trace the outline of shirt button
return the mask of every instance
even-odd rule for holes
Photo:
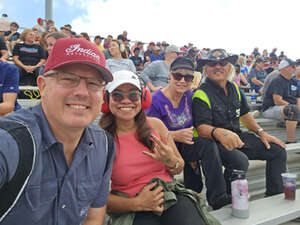
[[[64,203],[62,206],[62,209],[66,208],[66,205]]]

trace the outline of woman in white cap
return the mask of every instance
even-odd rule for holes
[[[102,109],[103,115],[100,121],[100,126],[112,134],[115,140],[116,146],[116,156],[112,170],[111,183],[111,193],[109,194],[107,206],[112,218],[112,224],[133,225],[151,225],[218,224],[216,220],[202,208],[197,193],[187,189],[173,179],[172,175],[179,174],[182,170],[184,166],[184,162],[174,143],[173,139],[165,126],[159,119],[147,117],[144,111],[151,103],[151,96],[149,90],[142,86],[137,75],[129,71],[120,71],[113,74],[114,80],[107,85],[106,89],[105,100]]]

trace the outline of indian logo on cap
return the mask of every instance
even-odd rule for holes
[[[80,47],[80,44],[74,44],[72,45],[71,45],[67,48],[65,50],[67,56],[72,55],[77,55],[81,56],[81,55],[85,56],[89,56],[95,60],[99,63],[100,59],[100,56],[96,54],[93,50],[89,49],[83,48]]]

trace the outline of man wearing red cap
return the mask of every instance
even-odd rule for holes
[[[39,34],[43,34],[41,33],[46,32],[46,22],[44,25],[44,22],[42,18],[38,18],[37,21],[37,25],[34,26],[34,28],[36,28],[38,30]]]
[[[109,143],[110,137],[98,126],[91,124],[100,113],[102,95],[105,84],[112,81],[112,75],[105,67],[105,59],[103,53],[93,44],[83,39],[64,38],[57,40],[45,66],[44,73],[36,79],[41,95],[41,104],[37,106],[14,113],[0,120],[0,125],[8,121],[14,121],[26,126],[34,140],[33,166],[23,186],[19,190],[14,186],[10,189],[10,193],[15,193],[15,198],[5,211],[3,207],[7,207],[6,198],[3,194],[5,187],[14,180],[16,168],[22,160],[18,153],[22,152],[19,146],[9,132],[0,129],[0,194],[1,202],[6,204],[0,204],[0,221],[1,225],[16,224],[37,224],[42,225],[46,224],[99,225],[103,223],[109,186],[112,161],[114,154],[114,146]],[[27,148],[25,152],[31,150]]]

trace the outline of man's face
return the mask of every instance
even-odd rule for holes
[[[100,38],[96,38],[94,41],[96,45],[100,45],[101,43],[101,39]]]
[[[10,27],[10,30],[13,31],[17,31],[18,29],[18,27],[14,24],[13,23]]]
[[[262,70],[264,67],[264,63],[262,62],[258,62],[260,63],[256,63],[256,67],[258,70]]]
[[[59,80],[59,75],[50,75],[49,77],[39,76],[37,80],[38,85],[41,95],[41,101],[43,110],[50,125],[54,133],[58,129],[69,131],[82,130],[89,124],[95,120],[98,115],[99,115],[102,101],[102,93],[103,89],[98,91],[92,91],[91,88],[87,88],[86,80],[80,78],[79,84],[75,87],[68,87],[65,82],[69,82],[70,79]],[[75,74],[85,78],[99,78],[99,72],[93,67],[83,64],[73,64],[69,65],[65,65],[55,70],[62,74]]]
[[[136,57],[139,56],[139,50],[135,50],[134,53],[134,54]]]
[[[225,61],[221,61],[221,63],[218,63],[214,65],[210,65],[209,63],[206,64],[204,68],[204,71],[208,78],[212,80],[213,81],[217,82],[221,82],[226,81],[230,71],[230,66],[229,62]]]
[[[295,72],[296,71],[296,67],[294,66],[288,66],[283,69],[284,70],[287,72],[285,73],[289,75],[287,76],[292,76]]]

